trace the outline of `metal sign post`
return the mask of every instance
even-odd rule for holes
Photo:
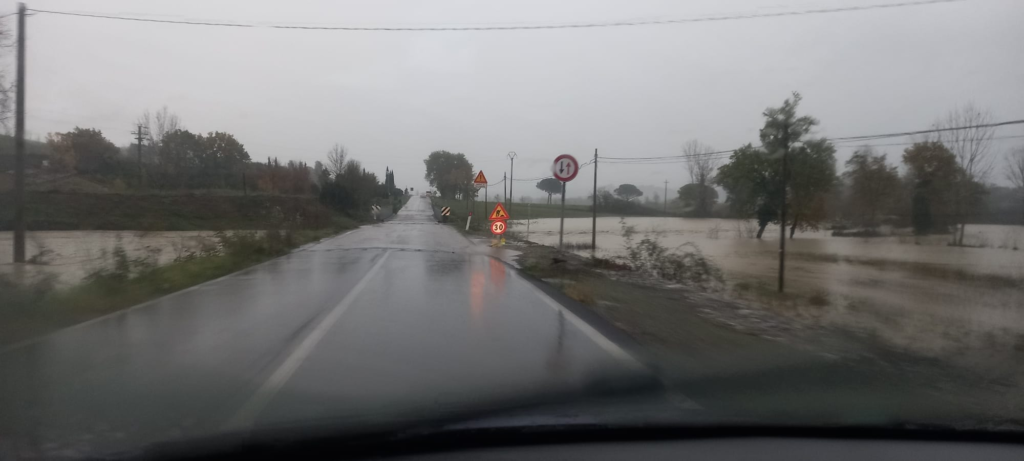
[[[565,205],[566,183],[575,178],[579,170],[579,165],[576,159],[572,155],[564,154],[556,157],[552,169],[553,177],[562,182],[560,228],[558,249],[562,252],[563,246]]]
[[[566,187],[566,182],[562,182],[561,201],[561,209],[560,224],[559,239],[558,248],[561,252],[563,248],[564,222],[565,201]]]

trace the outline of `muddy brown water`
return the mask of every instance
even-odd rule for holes
[[[88,275],[98,270],[111,268],[113,264],[113,253],[116,247],[122,247],[129,259],[146,259],[161,266],[191,252],[199,252],[205,247],[215,247],[217,242],[213,231],[167,231],[153,232],[131,231],[34,231],[27,234],[26,253],[32,264],[13,265],[13,232],[0,232],[0,274],[30,280],[45,275],[52,275],[57,286],[69,286],[79,282]]]
[[[938,355],[969,349],[983,349],[994,344],[1013,347],[1024,342],[1024,226],[968,225],[964,243],[981,247],[949,247],[949,236],[937,235],[920,238],[908,235],[867,238],[833,237],[829,231],[797,232],[795,239],[787,240],[786,292],[806,297],[816,294],[828,298],[828,306],[819,309],[816,321],[859,329],[901,346]],[[752,222],[737,220],[669,218],[625,218],[624,223],[637,228],[636,242],[645,236],[657,239],[663,245],[681,252],[691,243],[722,269],[729,286],[760,284],[766,291],[775,289],[778,274],[779,226],[769,226],[761,240],[752,238],[756,228]],[[625,245],[620,218],[597,218],[597,255],[603,257],[625,257]],[[557,246],[559,219],[538,219],[530,221],[528,240]],[[590,245],[591,219],[565,219],[565,243]],[[527,225],[523,221],[515,222],[512,231],[526,238]],[[578,250],[581,255],[591,255],[591,250]]]

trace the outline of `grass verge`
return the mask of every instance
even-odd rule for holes
[[[0,345],[12,344],[142,303],[246,268],[283,255],[304,244],[326,237],[356,226],[355,222],[350,221],[340,222],[328,229],[289,231],[241,232],[219,234],[219,249],[185,256],[167,265],[158,267],[144,261],[130,261],[115,251],[115,266],[92,274],[83,283],[64,289],[54,290],[47,279],[24,286],[5,278],[0,278],[0,299],[4,300],[0,313]]]

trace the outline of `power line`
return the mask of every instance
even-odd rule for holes
[[[870,147],[877,147],[900,146],[907,146],[915,144],[914,142],[895,143],[877,144],[858,144],[851,141],[846,141],[850,144],[843,144],[836,147],[859,147],[863,146]],[[1013,139],[1024,138],[1024,135],[1013,135],[1009,136],[995,136],[988,139],[994,140],[1007,139]]]
[[[1024,124],[1024,120],[1012,120],[1009,121],[958,127],[942,128],[894,133],[854,136],[846,137],[826,138],[834,144],[842,144],[837,147],[852,147],[859,142],[897,137],[911,136],[915,135],[940,132],[982,128],[992,128],[1020,124]],[[738,149],[733,149],[697,154],[684,154],[668,156],[638,157],[598,157],[607,163],[626,164],[668,164],[685,162],[691,158],[706,156],[713,159],[719,159],[726,158]],[[890,144],[865,145],[872,146],[912,145],[914,143],[896,143]],[[1024,136],[1007,136],[1003,137],[994,137],[991,139],[1007,139],[1020,138]]]
[[[845,137],[837,137],[829,139],[834,142],[851,141],[859,141],[881,139],[896,137],[910,136],[922,134],[971,129],[984,128],[991,128],[1019,124],[1024,124],[1024,120],[1014,120],[1010,121],[959,127],[941,128],[904,132],[875,135],[869,135]]]
[[[550,24],[495,26],[477,26],[455,27],[448,26],[432,27],[406,27],[396,26],[374,27],[344,26],[302,26],[298,25],[229,23],[213,21],[195,21],[156,19],[136,17],[48,10],[28,9],[32,12],[60,15],[104,19],[171,24],[226,27],[307,30],[350,31],[381,31],[434,32],[457,31],[502,31],[600,28],[663,25],[750,19],[758,19],[817,14],[849,12],[960,2],[966,0],[924,0],[906,2],[804,10],[783,12],[714,16],[701,18],[689,18],[600,22],[571,24]]]

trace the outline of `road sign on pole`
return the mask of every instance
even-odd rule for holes
[[[561,210],[559,234],[559,243],[558,248],[560,252],[563,247],[564,225],[565,205],[566,183],[575,178],[579,170],[579,163],[572,155],[564,154],[555,158],[552,168],[552,172],[555,178],[562,182],[561,205]]]
[[[474,187],[480,188],[486,186],[488,182],[482,170],[476,175],[476,176],[473,182]]]
[[[497,220],[492,222],[491,227],[492,234],[497,235],[503,235],[507,229],[507,225],[505,220]]]
[[[579,163],[573,156],[566,154],[557,156],[553,164],[552,171],[555,179],[564,182],[572,181],[576,176],[579,170]]]
[[[506,220],[511,219],[507,211],[503,205],[499,201],[496,205],[489,217],[489,220]]]

